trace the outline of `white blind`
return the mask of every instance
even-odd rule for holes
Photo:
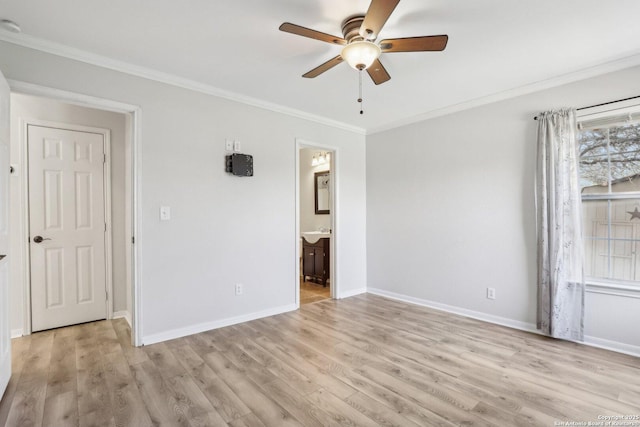
[[[579,120],[578,123],[579,129],[602,129],[640,123],[640,111],[635,113],[629,113],[620,115],[583,120]]]
[[[579,111],[577,115],[577,121],[580,129],[601,129],[630,124],[635,124],[640,123],[640,102],[637,98],[633,100],[617,102],[605,106],[589,108]]]

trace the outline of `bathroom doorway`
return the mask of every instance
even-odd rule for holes
[[[333,175],[335,151],[321,147],[300,145],[299,149],[298,166],[299,177],[298,194],[299,222],[299,246],[298,250],[299,276],[299,304],[303,305],[321,301],[332,297],[335,293],[332,277],[334,277],[334,232],[333,228],[334,204],[334,196],[335,188]]]

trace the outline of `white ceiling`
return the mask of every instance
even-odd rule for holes
[[[349,15],[367,12],[369,0],[84,0],[0,0],[0,18],[18,21],[24,33],[15,36],[0,30],[0,40],[36,45],[43,40],[93,53],[104,57],[168,74],[212,90],[234,94],[258,104],[272,105],[285,111],[296,111],[370,132],[391,127],[431,115],[498,97],[506,92],[515,93],[548,81],[606,64],[622,67],[640,63],[640,27],[637,22],[640,11],[639,0],[519,0],[402,0],[379,35],[379,39],[414,36],[449,34],[449,44],[444,52],[382,54],[381,59],[392,79],[377,87],[364,75],[364,115],[358,114],[358,72],[342,64],[314,79],[303,79],[300,75],[340,53],[340,47],[278,31],[279,24],[286,21],[341,37],[341,21]]]

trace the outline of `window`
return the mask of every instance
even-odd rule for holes
[[[617,114],[601,114],[596,118],[579,120],[578,142],[579,146],[579,163],[583,211],[583,232],[585,248],[585,274],[588,282],[605,283],[640,286],[640,119],[640,115],[627,112],[621,114],[619,109]]]

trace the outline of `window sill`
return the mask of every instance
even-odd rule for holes
[[[588,280],[586,282],[586,292],[626,297],[640,299],[640,286],[628,285],[604,281]]]

